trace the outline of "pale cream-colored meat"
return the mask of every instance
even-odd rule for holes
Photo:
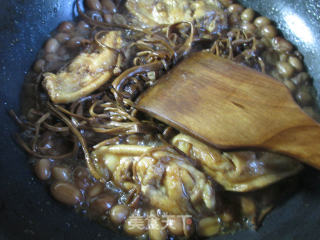
[[[82,53],[72,60],[72,62],[64,69],[56,74],[48,72],[44,74],[44,78],[43,85],[46,89],[51,99],[55,103],[67,103],[72,102],[91,93],[100,87],[112,77],[118,54],[112,50],[98,46],[92,53]],[[122,44],[121,33],[116,31],[111,31],[102,37],[100,42],[114,49],[120,49]]]
[[[224,186],[225,190],[244,192],[261,188],[297,173],[304,167],[298,161],[282,155],[274,153],[266,152],[241,151],[233,152],[222,152],[199,141],[191,137],[184,134],[178,134],[172,141],[173,144],[186,154],[200,163],[204,171],[219,183]]]
[[[198,170],[186,159],[176,153],[173,149],[155,148],[146,146],[130,145],[117,145],[113,146],[105,146],[100,148],[92,153],[92,158],[100,167],[101,173],[108,169],[114,183],[127,191],[134,189],[142,193],[143,197],[148,200],[151,205],[168,213],[175,214],[193,214],[204,210],[211,211],[214,209],[216,203],[214,190],[210,182],[203,173]]]
[[[224,16],[222,4],[217,0],[152,0],[148,1],[142,0],[127,0],[126,6],[130,13],[136,17],[139,21],[147,26],[156,26],[160,24],[172,24],[180,22],[191,22],[194,20],[199,20],[202,18],[209,18],[211,22],[206,24],[206,28],[210,31],[214,30],[216,26],[215,21]]]

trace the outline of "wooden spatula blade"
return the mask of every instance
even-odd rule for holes
[[[288,146],[284,151],[274,142],[269,140],[286,131],[286,142],[295,136],[288,133],[288,129],[295,129],[303,126],[317,129],[320,143],[320,136],[319,125],[305,114],[294,101],[286,87],[272,78],[249,68],[222,58],[215,57],[212,53],[204,52],[198,52],[185,59],[159,80],[156,86],[148,90],[138,99],[136,107],[158,119],[209,144],[222,148],[259,147],[282,152],[300,158],[305,156],[295,152],[291,152],[292,145],[288,151]],[[316,156],[320,157],[319,150]]]

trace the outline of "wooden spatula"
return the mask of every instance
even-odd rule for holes
[[[147,91],[138,99],[135,107],[170,125],[207,143],[222,149],[247,148],[255,147],[285,154],[296,158],[308,164],[320,169],[320,125],[304,113],[294,101],[288,89],[281,83],[266,75],[231,61],[216,57],[212,53],[201,52],[193,54],[175,67],[167,74],[162,77],[156,85]]]

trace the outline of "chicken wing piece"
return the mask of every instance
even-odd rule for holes
[[[129,0],[126,2],[126,6],[130,13],[138,19],[142,23],[147,26],[151,27],[163,24],[172,24],[180,22],[191,22],[194,20],[200,21],[203,27],[204,27],[211,32],[220,24],[216,24],[216,21],[220,21],[221,26],[227,23],[222,24],[225,18],[224,13],[223,7],[218,0],[164,0],[158,1],[152,0],[148,1],[142,0]]]
[[[190,157],[198,162],[206,173],[219,183],[227,190],[240,192],[244,192],[258,189],[276,182],[284,178],[294,175],[303,169],[303,165],[297,161],[288,157],[279,154],[267,152],[240,151],[234,152],[222,152],[199,141],[191,137],[184,134],[179,134],[173,138],[172,143]]]
[[[155,147],[128,145],[103,146],[92,153],[92,158],[101,168],[102,173],[107,168],[111,176],[112,181],[126,191],[135,189],[137,193],[141,193],[144,200],[154,207],[171,214],[195,214],[204,211],[213,211],[216,204],[216,196],[212,184],[203,173],[198,170],[185,158],[175,152],[172,148],[166,147],[155,148]]]
[[[55,103],[69,103],[74,101],[91,93],[100,87],[112,77],[118,54],[117,52],[111,49],[99,46],[91,53],[82,53],[75,58],[67,67],[56,74],[48,72],[44,74],[44,78],[43,85],[47,91],[51,99]],[[123,43],[120,32],[114,31],[109,32],[100,39],[100,42],[105,45],[114,49],[119,49]]]

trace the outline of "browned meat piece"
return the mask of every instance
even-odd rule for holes
[[[51,99],[55,103],[67,103],[72,102],[91,93],[100,87],[112,77],[118,54],[114,51],[107,48],[99,47],[92,53],[82,53],[73,60],[69,66],[56,74],[50,73],[44,73],[44,79],[43,84],[47,91]],[[123,43],[119,32],[111,31],[101,38],[101,43],[115,49],[119,49]]]
[[[227,24],[225,21],[226,17],[222,6],[218,0],[167,0],[159,1],[131,0],[126,1],[126,6],[129,11],[133,15],[142,23],[147,26],[157,26],[163,24],[173,24],[179,22],[191,22],[194,20],[210,32],[218,30],[218,26],[217,21],[221,25],[220,28],[225,26]]]
[[[130,145],[115,145],[113,146],[105,146],[100,148],[92,153],[92,158],[100,167],[101,175],[107,168],[111,174],[113,182],[127,191],[135,189],[137,193],[141,193],[146,200],[153,206],[171,214],[193,214],[204,210],[209,211],[213,210],[216,202],[215,193],[211,183],[202,172],[198,170],[186,159],[176,153],[173,149],[164,147],[156,148],[146,146]]]
[[[172,143],[189,156],[199,162],[206,173],[215,179],[219,183],[224,186],[226,190],[242,192],[249,191],[261,188],[297,173],[303,168],[302,164],[295,160],[285,156],[273,153],[267,152],[239,151],[237,152],[222,152],[217,149],[210,147],[199,141],[189,136],[183,134],[179,134],[173,139]]]

